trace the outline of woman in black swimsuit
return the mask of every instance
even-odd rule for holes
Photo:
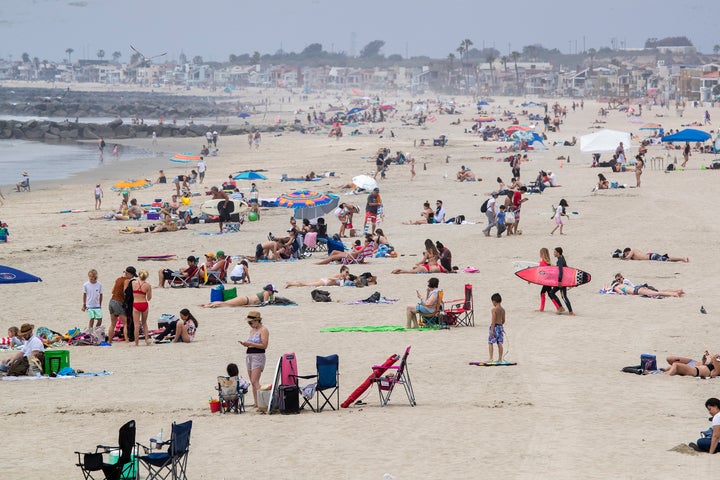
[[[691,365],[678,362],[673,363],[664,373],[670,375],[690,376],[708,378],[716,377],[720,375],[720,354],[712,354],[706,350],[703,355],[701,364]]]

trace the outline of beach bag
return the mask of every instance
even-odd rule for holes
[[[28,370],[29,366],[29,362],[27,357],[23,356],[17,361],[8,367],[7,376],[23,376],[27,375]]]
[[[482,204],[480,209],[481,213],[486,213],[487,211],[489,199],[490,198],[486,199],[484,203]]]
[[[515,216],[514,212],[510,211],[507,211],[505,215],[505,223],[507,224],[511,224],[515,223]]]
[[[228,289],[223,289],[222,294],[223,298],[223,302],[237,297],[237,289],[238,288],[235,287]]]
[[[212,288],[210,292],[210,302],[219,302],[224,301],[224,286],[221,284]]]
[[[651,354],[641,354],[640,360],[641,360],[640,366],[644,370],[652,371],[657,369],[657,365],[656,356]]]
[[[311,292],[311,296],[314,302],[331,302],[332,300],[328,291],[320,290],[321,289],[316,289],[312,291]]]
[[[463,223],[465,220],[465,216],[463,215],[458,215],[458,216],[454,218],[454,223],[459,225]],[[485,209],[487,210],[487,205],[485,205]],[[484,212],[483,212],[481,213],[486,213]]]

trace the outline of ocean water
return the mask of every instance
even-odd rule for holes
[[[0,140],[0,185],[14,185],[22,179],[22,173],[27,170],[31,182],[38,180],[57,180],[67,178],[79,173],[126,160],[156,156],[153,152],[138,147],[120,146],[119,155],[116,159],[112,153],[114,143],[108,142],[104,152],[104,161],[99,161],[99,152],[96,144],[70,143],[57,144],[19,140]]]

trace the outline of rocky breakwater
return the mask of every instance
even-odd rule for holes
[[[259,131],[265,133],[281,132],[291,130],[302,131],[302,126],[294,125],[259,125],[249,126],[207,125],[193,124],[180,126],[171,124],[155,125],[126,125],[119,119],[106,124],[84,123],[78,123],[69,121],[59,122],[33,120],[23,122],[11,120],[7,121],[0,121],[0,139],[13,139],[56,142],[86,140],[95,140],[102,137],[108,140],[119,140],[133,138],[146,138],[151,137],[153,131],[160,137],[195,137],[204,136],[207,131],[217,131],[221,136],[240,135],[246,135],[251,131]]]

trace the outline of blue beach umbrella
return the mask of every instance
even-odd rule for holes
[[[42,282],[41,278],[31,274],[6,266],[0,265],[0,284],[22,283],[35,282]]]
[[[257,172],[251,171],[246,171],[237,174],[232,178],[235,180],[266,180],[267,177]]]
[[[244,112],[242,112],[237,115],[238,118],[247,118],[251,116],[251,114]]]
[[[708,140],[712,137],[709,133],[702,131],[694,129],[685,129],[672,135],[669,135],[662,138],[662,142],[703,142]]]

